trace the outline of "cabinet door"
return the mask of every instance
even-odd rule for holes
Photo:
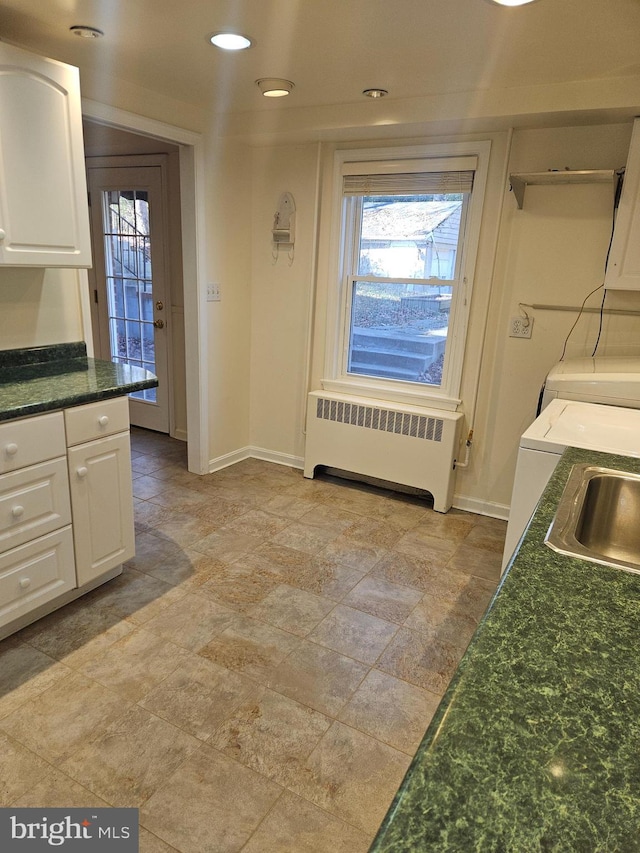
[[[0,264],[51,267],[89,267],[91,258],[78,69],[46,58],[0,43]]]
[[[623,189],[616,217],[613,239],[605,277],[605,288],[623,290],[640,290],[640,119],[635,119],[624,180]]]
[[[68,450],[69,473],[78,586],[81,586],[133,556],[135,552],[134,541],[133,506],[129,438],[128,432],[73,447]]]

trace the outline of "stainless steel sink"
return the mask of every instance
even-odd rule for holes
[[[614,566],[627,571],[640,574],[640,475],[603,468],[587,464],[580,464],[573,467],[559,503],[556,515],[544,543],[558,552],[601,564]]]

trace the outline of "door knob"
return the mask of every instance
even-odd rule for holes
[[[158,329],[160,329],[164,328],[164,322],[162,319],[158,319],[153,322],[153,326]]]

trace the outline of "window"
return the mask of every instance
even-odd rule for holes
[[[330,360],[324,387],[372,396],[418,401],[422,397],[450,409],[457,406],[473,270],[486,168],[477,151],[489,143],[475,143],[475,152],[442,157],[442,145],[434,157],[398,156],[398,149],[387,152],[388,158],[369,159],[371,152],[339,152],[336,156],[337,195],[340,202],[336,257],[335,335],[330,344]],[[410,155],[417,149],[403,150]]]

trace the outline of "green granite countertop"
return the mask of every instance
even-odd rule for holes
[[[629,853],[640,850],[640,576],[554,553],[543,542],[571,467],[579,461],[640,473],[640,460],[572,448],[566,451],[543,496],[519,550],[450,685],[373,844],[371,852],[504,853]]]
[[[24,349],[0,351],[0,421],[18,418],[69,407],[127,394],[131,392],[157,386],[157,378],[147,370],[133,366],[88,358],[84,342]]]

